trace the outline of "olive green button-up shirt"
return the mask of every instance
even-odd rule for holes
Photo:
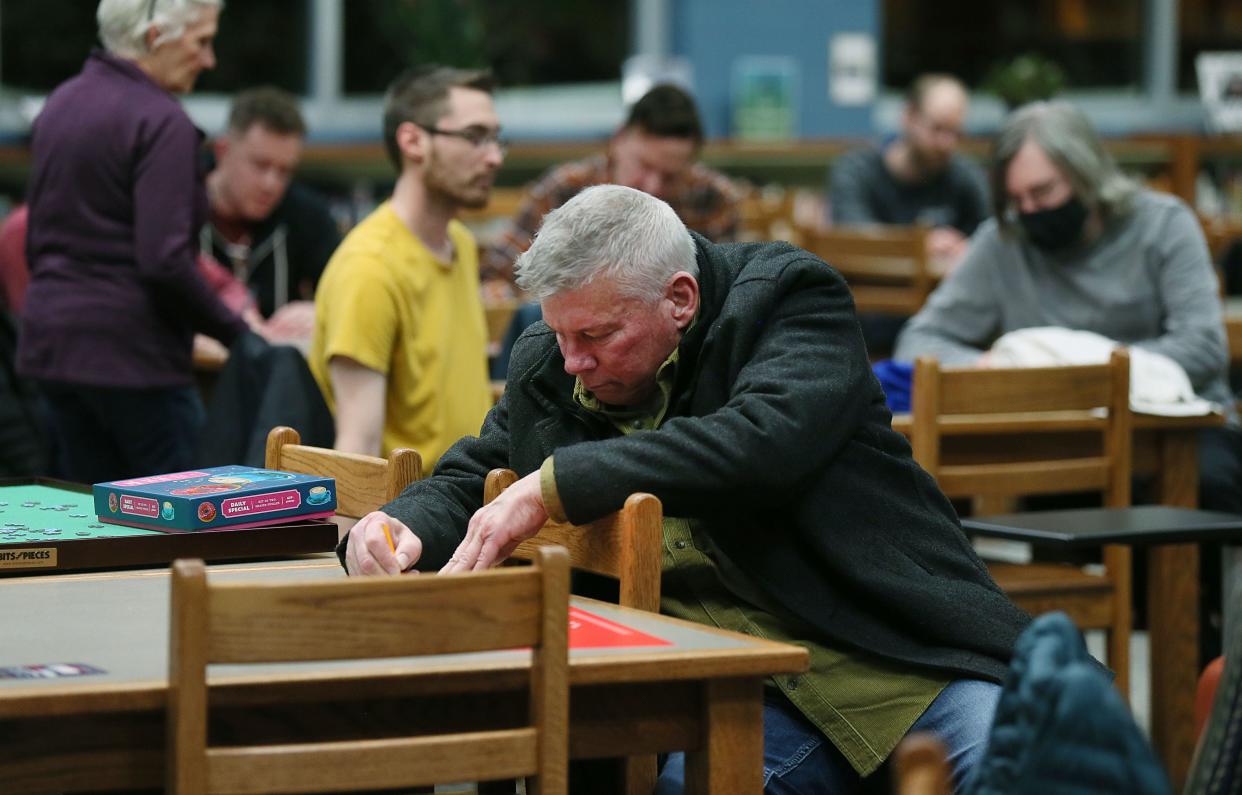
[[[877,769],[952,677],[888,661],[856,650],[830,648],[811,629],[776,606],[721,553],[699,522],[691,519],[666,517],[663,524],[661,612],[678,618],[807,648],[811,658],[808,673],[769,678],[768,686],[778,688],[810,723],[817,727],[864,777]],[[659,390],[648,405],[628,410],[601,404],[579,381],[575,386],[574,398],[582,407],[607,417],[621,434],[658,429],[667,411],[678,356],[676,349],[656,374]],[[550,517],[566,521],[556,490],[554,456],[550,456],[541,468],[541,489]]]

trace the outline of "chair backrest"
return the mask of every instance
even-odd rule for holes
[[[278,426],[268,433],[264,466],[269,469],[324,476],[335,478],[337,490],[337,515],[359,518],[392,500],[410,483],[421,478],[421,458],[416,451],[404,448],[393,450],[387,459],[337,451],[326,448],[301,445],[299,433],[291,427]]]
[[[922,307],[934,286],[935,279],[930,267],[926,239],[928,231],[926,227],[875,225],[855,227],[832,227],[825,229],[800,229],[802,246],[832,265],[846,280],[851,290],[857,311],[913,315]]]
[[[1198,216],[1212,262],[1219,262],[1224,254],[1227,247],[1238,237],[1240,230],[1236,225],[1221,218],[1199,214]]]
[[[252,582],[212,582],[201,560],[178,560],[173,563],[171,595],[167,790],[178,795],[218,792],[310,792],[375,790],[449,782],[535,776],[543,793],[566,793],[568,697],[567,688],[568,554],[558,547],[540,549],[533,566],[448,576]],[[278,745],[207,746],[207,665],[404,657],[508,649],[531,646],[529,725],[463,733]]]
[[[514,299],[503,299],[485,303],[484,310],[489,345],[497,348],[497,352],[508,330],[513,317],[520,304]]]
[[[901,740],[894,752],[895,776],[893,790],[896,795],[951,795],[950,774],[945,745],[937,736],[928,732],[914,732]]]
[[[795,193],[793,189],[774,188],[752,188],[744,194],[740,204],[740,237],[746,240],[763,241],[785,239],[792,235],[794,226],[793,222]]]
[[[551,543],[568,549],[571,567],[617,579],[619,583],[619,605],[659,613],[663,515],[660,500],[651,494],[635,493],[630,496],[620,510],[587,524],[579,525],[549,521],[537,535],[521,543],[514,552],[514,557],[531,560],[540,547]],[[517,479],[516,473],[507,469],[496,469],[489,473],[485,482],[485,502],[490,502]]]
[[[1103,493],[1106,507],[1124,507],[1130,505],[1131,443],[1132,416],[1129,404],[1129,356],[1124,350],[1116,350],[1107,364],[1043,368],[941,369],[936,360],[922,356],[915,363],[911,415],[913,456],[937,481],[942,491],[950,497],[1010,497],[1098,490]],[[991,460],[970,446],[971,437],[1013,435],[1014,443],[1004,454],[1004,463]],[[1099,436],[1099,447],[1082,456],[1068,454],[1056,435],[1094,434]],[[962,463],[944,464],[945,443],[955,438],[965,452]]]

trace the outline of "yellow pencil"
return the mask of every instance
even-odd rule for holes
[[[382,528],[391,551],[395,556],[395,546],[390,532],[387,523],[382,523]]]

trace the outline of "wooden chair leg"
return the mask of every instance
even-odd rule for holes
[[[622,791],[627,795],[649,795],[654,791],[657,775],[656,757],[650,755],[644,756],[627,757],[623,763],[623,774]]]
[[[1114,683],[1124,701],[1129,705],[1130,697],[1130,632],[1114,628],[1106,631],[1107,643],[1107,664],[1115,673]]]
[[[1103,558],[1106,570],[1114,585],[1113,618],[1107,635],[1108,653],[1108,665],[1115,673],[1115,684],[1124,701],[1129,705],[1130,699],[1129,685],[1130,679],[1130,644],[1133,616],[1131,607],[1132,591],[1131,569],[1132,565],[1132,553],[1129,547],[1110,545],[1103,548]]]

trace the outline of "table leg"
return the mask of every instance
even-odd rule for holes
[[[704,737],[700,748],[686,753],[686,794],[693,795],[745,793],[755,795],[763,790],[763,729],[762,684],[758,678],[751,677],[740,679],[712,680],[704,685]]]
[[[1153,745],[1167,768],[1175,791],[1180,790],[1188,774],[1195,743],[1193,732],[1193,700],[1198,674],[1199,639],[1198,628],[1199,557],[1197,544],[1155,545],[1148,550],[1149,568],[1147,594],[1151,681],[1151,720]],[[1197,507],[1198,475],[1196,431],[1168,431],[1162,434],[1156,498],[1161,504],[1186,507]]]

